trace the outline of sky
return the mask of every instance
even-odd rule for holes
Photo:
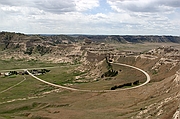
[[[166,35],[175,35],[180,36],[180,0],[0,0],[0,30],[3,31],[18,32],[28,34],[80,34],[103,35]]]

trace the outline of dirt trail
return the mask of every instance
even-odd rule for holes
[[[0,92],[0,94],[6,92],[15,87],[19,85],[25,81],[26,79],[26,77],[24,77],[24,79],[16,84]]]

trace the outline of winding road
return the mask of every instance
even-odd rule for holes
[[[132,89],[140,87],[145,85],[150,82],[151,79],[148,73],[141,69],[137,67],[125,64],[119,63],[113,63],[115,64],[125,66],[136,69],[140,71],[144,74],[145,74],[146,78],[146,82],[145,82],[142,84],[134,87],[128,88],[126,89]],[[123,89],[122,88],[122,90],[123,90]]]
[[[27,71],[29,75],[38,80],[46,84],[56,87],[65,89],[73,91],[77,91],[92,92],[105,92],[116,91],[125,90],[134,89],[145,85],[150,82],[150,77],[148,73],[141,69],[134,66],[129,65],[120,63],[113,63],[115,64],[125,66],[132,68],[133,68],[142,72],[146,77],[146,82],[143,83],[143,84],[136,86],[128,88],[113,90],[85,90],[79,89],[68,87],[63,86],[51,83],[43,80],[35,76],[31,73],[27,70],[29,69],[24,70]]]
[[[23,70],[28,72],[29,74],[29,75],[43,83],[47,84],[51,86],[53,86],[59,88],[65,89],[73,91],[77,91],[90,92],[106,92],[119,91],[132,89],[140,87],[146,85],[148,82],[149,84],[150,78],[149,74],[145,72],[145,71],[141,69],[130,65],[119,63],[113,63],[115,64],[125,66],[136,69],[140,71],[145,74],[147,79],[146,82],[145,82],[142,84],[134,87],[121,89],[113,90],[87,90],[77,89],[69,87],[67,87],[51,83],[43,80],[35,76],[27,70],[36,69],[43,69],[41,68],[37,68],[21,69],[13,69],[17,71],[18,70]],[[16,84],[0,92],[0,94],[6,92],[15,87],[19,85],[25,81],[26,80],[25,76],[24,79]],[[9,103],[12,102],[16,101],[31,99],[38,98],[40,97],[27,97],[29,98],[15,99],[8,101],[0,103],[1,104]],[[179,117],[178,115],[179,111],[178,109],[177,113],[174,114],[175,117]],[[10,70],[0,70],[3,71],[12,71]],[[56,68],[54,67],[45,67],[48,68]]]

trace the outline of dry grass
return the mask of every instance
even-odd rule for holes
[[[143,87],[136,89],[124,91],[114,92],[102,93],[78,92],[64,91],[57,93],[52,93],[41,98],[24,101],[19,101],[2,105],[0,105],[1,112],[0,116],[7,116],[29,118],[39,117],[43,118],[58,119],[58,118],[65,119],[94,119],[94,118],[98,119],[102,118],[107,119],[128,119],[133,116],[135,117],[141,111],[148,108],[145,107],[155,103],[160,104],[162,101],[170,96],[174,96],[176,89],[171,90],[173,93],[166,93],[163,91],[169,88],[171,80],[170,78],[158,83],[153,83]],[[164,105],[163,111],[168,115],[172,111],[168,111],[169,109],[173,110],[177,108],[174,105],[178,103],[172,103],[168,102],[168,103]],[[148,112],[143,115],[143,118],[149,116],[147,115],[152,115],[151,119],[156,119],[156,112],[150,111],[152,112]],[[163,115],[159,117],[164,117]],[[172,102],[176,100],[172,100]],[[156,106],[153,108],[157,108]],[[157,111],[159,110],[154,110]]]
[[[7,101],[10,99],[14,99],[25,98],[28,100],[17,100],[13,102],[8,103],[0,104],[0,119],[12,119],[10,118],[19,119],[73,119],[129,119],[132,117],[135,119],[140,118],[144,118],[149,117],[149,119],[155,119],[159,118],[162,119],[171,118],[173,114],[177,108],[179,104],[178,95],[180,87],[174,80],[175,77],[174,74],[180,67],[178,64],[173,70],[167,71],[169,67],[165,65],[162,65],[159,72],[155,75],[150,70],[159,59],[151,60],[138,58],[138,59],[127,57],[129,58],[120,58],[118,62],[124,63],[131,64],[138,67],[143,69],[151,75],[152,81],[148,84],[140,88],[122,91],[112,92],[87,92],[69,91],[60,89],[59,92],[54,91],[54,92],[43,94],[45,92],[53,89],[47,85],[43,84],[28,76],[27,77],[27,82],[22,83],[19,87],[17,87],[9,92],[2,95],[0,93],[0,102]],[[122,73],[117,76],[115,80],[109,81],[103,80],[99,82],[80,84],[74,85],[79,88],[90,89],[98,89],[99,87],[108,88],[111,84],[121,83],[118,77],[121,79],[124,78],[123,81],[135,78],[136,77],[142,80],[144,79],[141,73],[126,67],[119,67],[113,66],[118,70],[119,68],[122,69]],[[51,73],[47,79],[56,75],[56,79],[57,79],[63,76],[57,75],[59,71],[60,72],[66,72],[68,77],[68,74],[66,71],[73,71],[73,68],[67,69],[63,69],[54,71],[55,74]],[[13,84],[22,79],[22,77],[15,77],[16,80],[12,79],[6,79],[0,78],[1,83],[8,83],[9,81]],[[145,50],[145,46],[149,46],[149,44],[139,44],[144,47],[140,50]],[[4,88],[0,87],[0,91],[9,86],[1,84]],[[37,98],[32,99],[28,99],[29,96],[37,96]],[[150,48],[155,47],[153,43]],[[40,77],[45,79],[46,75]],[[72,78],[75,76],[72,75],[68,78]],[[132,49],[137,47],[129,46],[128,48],[134,47]],[[128,74],[132,74],[126,78]],[[9,80],[13,80],[12,82]]]

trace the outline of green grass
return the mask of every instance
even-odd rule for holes
[[[5,77],[2,74],[0,77],[0,92],[3,92],[1,93],[0,94],[0,103],[5,103],[8,101],[24,98],[33,97],[37,95],[41,95],[44,92],[49,91],[55,89],[55,88],[40,82],[36,80],[30,76],[24,75],[26,78],[26,80],[20,84],[14,87],[13,86],[22,81],[23,79],[24,81],[24,77],[20,75],[13,75]],[[39,61],[35,60],[26,61],[24,60],[16,60],[12,58],[13,59],[7,60],[0,60],[0,70],[11,70],[15,69],[32,68],[47,67],[62,66],[66,64],[56,64],[44,62]],[[12,88],[7,91],[4,91],[9,88],[12,87]],[[5,71],[0,71],[1,72],[7,72]]]
[[[20,76],[15,76],[15,77],[14,76],[10,76],[10,77],[0,77],[0,92],[10,87],[13,85],[17,84],[18,82],[20,82],[21,80],[23,80],[23,77],[20,77]],[[12,78],[13,77],[13,78]]]
[[[28,60],[30,61],[20,60],[10,59],[8,60],[0,60],[0,70],[4,70],[15,69],[30,68],[45,67],[61,66],[66,65],[61,63],[56,63],[44,62],[36,60]]]
[[[5,103],[8,101],[25,98],[32,97],[39,95],[42,95],[43,92],[46,92],[55,89],[55,87],[50,86],[43,83],[35,79],[30,76],[26,75],[22,76],[20,75],[13,75],[5,77],[2,74],[0,77],[0,92],[3,92],[1,93],[0,94],[0,104]],[[16,60],[13,59],[9,60],[0,60],[0,70],[14,69],[29,68],[33,67],[36,68],[43,67],[64,66],[68,64],[56,64],[44,62],[42,62],[34,60],[27,61],[21,60]],[[47,79],[51,79],[58,84],[71,83],[75,76],[83,74],[82,72],[74,72],[75,65],[72,66],[68,67],[63,67],[57,68],[60,70],[54,69],[49,69],[53,71],[48,75],[42,75],[43,78],[43,76],[47,78]],[[26,77],[26,80],[20,84],[16,86],[13,86],[24,80],[24,76]],[[11,87],[13,87],[7,91],[3,91],[7,89]],[[4,72],[6,71],[2,71],[0,72]]]
[[[130,82],[132,82],[139,79],[139,80],[144,79],[144,77],[142,73],[134,69],[127,67],[117,65],[113,65],[113,68],[118,71],[122,69],[122,72],[119,72],[118,76],[115,77],[115,81],[114,79],[108,80],[103,80],[99,79],[98,81],[89,82],[83,83],[85,82],[76,83],[75,80],[75,76],[79,76],[84,74],[87,72],[79,72],[74,69],[78,66],[74,65],[60,64],[44,63],[39,61],[33,60],[27,61],[10,59],[12,60],[0,60],[0,62],[4,68],[6,63],[9,67],[5,69],[15,69],[27,67],[26,68],[34,67],[38,68],[39,67],[58,66],[60,67],[56,68],[50,69],[51,71],[43,75],[37,76],[40,78],[46,81],[59,85],[73,84],[73,87],[83,89],[96,90],[109,90],[112,86]],[[14,91],[13,96],[7,96],[7,100],[10,99],[8,100],[15,98],[20,98],[24,96],[32,96],[53,89],[53,87],[48,86],[36,80],[29,76],[26,76],[28,79],[20,85],[14,88],[13,91]],[[5,77],[4,81],[5,80],[10,80],[10,79],[15,81],[14,83],[12,82],[8,85],[1,88],[0,89],[2,90],[18,82],[18,81],[22,80],[22,77],[17,75],[18,76],[14,75],[13,76]],[[9,92],[5,93],[0,95],[8,95],[12,94]],[[87,80],[89,79],[84,79],[82,78],[78,80]],[[108,69],[104,68],[103,70],[105,71]],[[29,87],[32,86],[32,88]],[[11,94],[6,94],[9,93]]]
[[[1,93],[0,94],[0,103],[15,99],[23,98],[32,97],[38,94],[41,94],[43,92],[49,91],[54,89],[54,87],[49,86],[40,82],[29,76],[26,76],[26,80],[20,84],[5,92]],[[0,92],[7,89],[8,88],[16,84],[24,79],[22,76],[17,76],[14,78],[7,77],[3,78],[0,78]]]
[[[22,106],[24,107],[17,108],[10,110],[2,112],[0,113],[2,114],[11,113],[15,113],[26,110],[29,110],[33,108],[33,106]]]
[[[12,76],[9,76],[9,78],[16,78],[18,76],[14,75],[10,75]]]
[[[75,78],[75,76],[78,76],[83,74],[87,72],[83,72],[75,71],[74,70],[76,66],[69,66],[67,67],[62,67],[51,69],[51,71],[44,75],[38,76],[40,78],[49,82],[54,83],[59,85],[63,85],[69,83],[73,83],[73,82]]]

